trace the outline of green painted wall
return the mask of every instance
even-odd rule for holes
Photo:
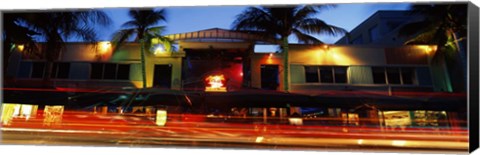
[[[351,84],[373,84],[373,80],[371,66],[350,66],[347,71],[348,81]]]
[[[291,78],[291,83],[294,84],[298,84],[305,83],[305,69],[303,65],[290,65],[291,71],[290,70]]]

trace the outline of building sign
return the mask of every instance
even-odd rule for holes
[[[46,126],[56,126],[61,125],[63,112],[64,112],[64,106],[52,106],[47,105],[44,109],[44,120],[43,124]]]
[[[208,92],[226,92],[227,90],[225,84],[225,79],[224,75],[212,75],[210,76],[209,76],[205,79],[206,83],[206,87],[205,91]]]

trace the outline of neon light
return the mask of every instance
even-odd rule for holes
[[[225,79],[224,75],[211,75],[206,78],[207,85],[205,91],[212,92],[225,92],[227,91],[224,82],[225,84]]]

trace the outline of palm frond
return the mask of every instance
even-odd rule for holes
[[[307,34],[303,33],[299,30],[297,29],[293,29],[292,31],[296,38],[298,39],[299,43],[314,44],[316,44],[323,43],[323,42],[314,37]]]
[[[295,24],[296,28],[306,32],[306,33],[321,34],[325,34],[334,36],[338,35],[342,35],[348,32],[345,29],[331,25],[329,25],[325,22],[319,19],[315,18],[308,18],[300,21],[299,21]]]
[[[122,29],[124,30],[120,30],[114,33],[112,39],[113,51],[115,52],[127,39],[131,38],[137,33],[136,30],[137,29]]]

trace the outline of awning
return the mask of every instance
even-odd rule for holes
[[[246,90],[240,90],[232,92],[214,93],[205,93],[203,103],[208,106],[221,107],[278,107],[301,106],[305,106],[314,103],[311,97],[306,95],[287,93],[277,91],[254,89],[248,89]]]

